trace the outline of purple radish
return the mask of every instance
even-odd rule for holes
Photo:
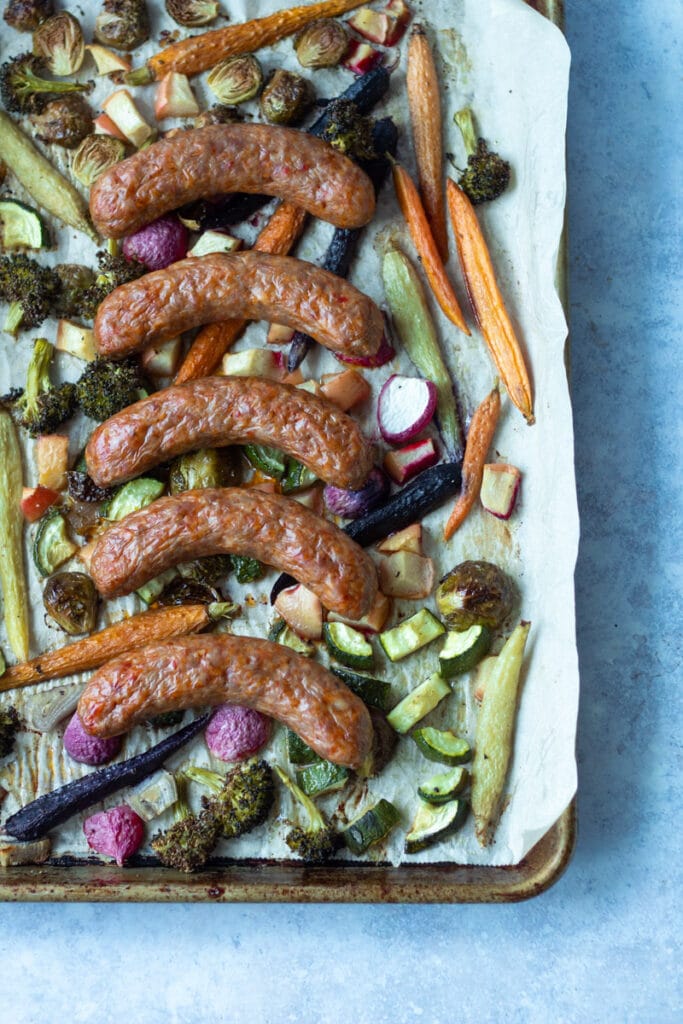
[[[66,751],[75,761],[92,766],[102,765],[112,760],[120,751],[122,743],[122,737],[101,738],[87,733],[77,713],[75,713],[67,725],[63,738],[63,744]]]
[[[225,704],[218,707],[206,727],[205,736],[207,747],[214,756],[223,761],[230,762],[242,761],[256,753],[270,739],[272,720],[257,710],[233,704]]]
[[[151,271],[163,269],[186,256],[188,245],[188,230],[175,216],[169,215],[154,221],[123,240],[122,247],[123,255],[130,260],[135,259],[142,263]]]
[[[384,334],[378,350],[373,356],[352,356],[338,352],[333,352],[337,359],[344,364],[369,368],[377,368],[382,366],[395,357],[395,351]]]
[[[120,805],[103,812],[96,813],[85,820],[83,824],[83,830],[90,848],[94,851],[114,858],[118,866],[123,866],[125,860],[137,851],[143,842],[144,834],[144,823],[141,817],[126,805]]]
[[[422,471],[438,462],[439,454],[432,438],[427,438],[395,451],[387,452],[384,461],[384,467],[391,478],[398,484],[404,483]]]
[[[346,519],[357,519],[381,503],[389,493],[389,483],[384,473],[375,466],[369,475],[365,485],[360,490],[346,490],[329,485],[325,487],[323,494],[324,502],[329,511]]]
[[[414,438],[432,421],[437,405],[438,395],[437,388],[431,381],[394,374],[384,384],[379,395],[377,413],[379,428],[383,438],[388,442],[394,444],[402,444]]]

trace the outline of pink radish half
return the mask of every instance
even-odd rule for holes
[[[439,457],[434,441],[430,437],[395,451],[388,452],[384,459],[384,468],[391,478],[398,484],[403,484],[421,471],[435,464]]]
[[[436,409],[438,396],[437,389],[432,381],[395,374],[386,381],[381,390],[378,401],[377,418],[382,437],[389,443],[400,444],[410,440],[422,431],[431,422]]]
[[[384,365],[392,359],[397,354],[385,336],[383,336],[379,349],[373,356],[352,356],[338,352],[333,353],[338,360],[343,363],[354,366],[360,366],[368,368],[376,368]]]

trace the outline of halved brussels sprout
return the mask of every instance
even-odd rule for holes
[[[273,72],[265,86],[260,99],[260,106],[262,114],[269,122],[277,124],[293,124],[300,121],[313,101],[313,93],[309,82],[298,74],[281,69],[277,69]]]
[[[83,33],[79,21],[67,11],[61,11],[45,21],[33,32],[33,54],[41,59],[53,74],[60,77],[67,77],[78,72],[83,62],[85,53]]]
[[[73,157],[71,169],[74,176],[83,186],[88,188],[106,171],[124,158],[125,154],[125,147],[123,142],[115,137],[102,134],[89,134],[81,142]]]
[[[319,68],[336,66],[341,60],[348,46],[349,36],[343,24],[333,19],[323,18],[313,22],[301,31],[294,39],[294,46],[299,63],[304,67],[315,69]]]
[[[99,596],[91,578],[83,572],[62,572],[51,576],[46,583],[43,595],[43,600],[46,611],[64,631],[71,635],[89,633],[95,627],[99,600]]]
[[[263,72],[260,64],[256,57],[251,54],[242,54],[225,59],[218,63],[209,74],[207,78],[208,86],[221,103],[230,105],[245,102],[255,97],[261,89],[263,84]]]
[[[166,0],[165,5],[168,13],[175,22],[186,27],[195,27],[209,24],[217,17],[220,11],[219,4],[213,0]]]

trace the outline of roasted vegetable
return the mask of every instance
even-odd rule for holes
[[[272,731],[272,719],[255,708],[229,703],[221,705],[215,709],[204,735],[207,747],[212,756],[221,761],[230,763],[245,762],[254,756],[269,741]]]
[[[26,204],[8,196],[0,198],[0,248],[4,251],[27,248],[34,249],[39,249],[49,246],[50,242],[49,233],[45,222],[38,212]]]
[[[145,265],[134,259],[128,259],[122,255],[116,255],[105,251],[101,251],[96,254],[99,266],[94,286],[83,292],[81,303],[80,314],[83,318],[91,320],[95,317],[98,307],[105,297],[117,287],[134,280],[146,273],[147,269]]]
[[[328,18],[323,18],[315,21],[302,30],[294,39],[294,46],[299,63],[304,67],[315,69],[338,66],[347,48],[349,37],[346,29],[340,21]]]
[[[193,604],[203,604],[207,605],[221,601],[221,596],[216,589],[191,579],[185,579],[179,576],[171,580],[163,589],[156,602],[160,606],[173,606]]]
[[[70,149],[76,148],[92,131],[93,127],[92,113],[86,101],[79,95],[70,95],[52,99],[43,106],[40,111],[31,115],[30,119],[36,136],[40,141]]]
[[[50,313],[59,291],[59,280],[50,268],[44,267],[31,258],[23,254],[0,258],[0,298],[9,303],[9,307],[2,330],[14,336],[22,329],[37,328]]]
[[[77,635],[91,632],[96,624],[99,596],[90,575],[79,572],[62,572],[54,575],[48,579],[43,594],[43,603],[48,614],[68,634]]]
[[[82,140],[72,159],[71,169],[74,176],[84,187],[88,188],[106,171],[124,158],[125,154],[125,145],[121,140],[109,135],[99,134],[88,134]]]
[[[176,784],[178,792],[175,823],[164,832],[157,833],[150,842],[151,847],[164,865],[188,873],[203,867],[215,847],[219,837],[219,826],[214,817],[204,809],[198,814],[191,814],[186,798],[186,784],[181,777],[176,776]]]
[[[137,851],[142,844],[144,837],[144,820],[125,803],[94,814],[83,822],[83,830],[89,847],[96,852],[112,857],[121,868],[125,861]]]
[[[388,723],[401,735],[405,734],[440,703],[445,698],[451,694],[451,690],[448,684],[437,671],[430,676],[407,694],[392,710],[387,716]]]
[[[313,101],[313,95],[311,87],[308,81],[295,73],[282,69],[277,69],[271,75],[265,85],[260,98],[260,109],[262,114],[269,122],[282,125],[292,125],[300,122]]]
[[[400,814],[396,807],[386,799],[381,799],[377,804],[369,808],[357,819],[346,827],[342,834],[343,840],[348,849],[357,856],[364,854],[370,847],[386,839],[390,833],[400,820]]]
[[[97,16],[95,23],[95,37],[97,41],[107,46],[126,51],[132,50],[148,40],[150,32],[149,20],[145,0],[104,0],[102,12]]]
[[[238,56],[230,57],[217,64],[208,75],[207,82],[210,89],[221,103],[229,105],[238,104],[254,98],[260,91],[263,85],[264,79],[262,68],[257,58],[252,54],[243,54]]]
[[[9,644],[17,659],[24,660],[28,657],[29,639],[28,594],[24,565],[23,535],[24,521],[20,505],[22,490],[22,471],[21,454],[15,427],[8,412],[0,408],[0,581],[3,599],[5,628]],[[3,679],[8,675],[4,672]]]
[[[232,555],[230,557],[233,571],[238,582],[242,584],[253,582],[259,579],[263,576],[265,571],[263,566],[258,560],[244,556]]]
[[[331,102],[326,109],[327,120],[320,137],[342,152],[359,160],[372,160],[377,158],[379,154],[373,134],[373,122],[360,112],[356,102],[341,98]],[[381,152],[385,152],[390,147],[386,146]]]
[[[20,31],[32,31],[53,14],[54,8],[53,0],[8,0],[7,6],[4,13],[4,20],[12,27]]]
[[[250,831],[265,821],[273,804],[275,791],[272,770],[266,761],[254,759],[235,768],[224,776],[209,770],[193,766],[187,767],[183,773],[190,779],[209,788],[216,795],[202,800],[204,811],[217,825],[220,835],[231,840]]]
[[[182,575],[187,581],[194,582],[205,587],[212,587],[229,575],[233,568],[233,563],[231,555],[220,555],[205,556],[197,559],[191,563],[184,563],[178,567]]]
[[[329,858],[339,846],[340,838],[338,834],[311,800],[289,777],[279,766],[275,766],[275,770],[280,780],[287,788],[295,801],[302,809],[307,819],[306,825],[295,825],[285,837],[285,841],[291,850],[305,861],[311,863],[323,861]]]
[[[51,94],[70,93],[88,91],[90,86],[86,84],[49,80],[41,77],[42,62],[30,53],[23,53],[4,63],[0,68],[0,96],[4,105],[8,111],[20,113],[29,113],[41,111]]]
[[[74,384],[66,383],[55,386],[50,381],[49,370],[54,354],[54,347],[44,338],[37,338],[34,343],[34,348],[27,372],[26,387],[13,406],[18,422],[33,436],[53,433],[75,411],[76,397]]]
[[[33,32],[33,54],[42,60],[51,73],[59,77],[67,77],[76,73],[81,67],[85,54],[83,33],[79,21],[67,11],[61,11],[45,21]]]
[[[17,731],[20,729],[20,720],[17,711],[13,706],[0,708],[0,758],[7,757],[13,750]]]
[[[423,608],[394,627],[381,633],[379,637],[382,646],[387,656],[394,662],[400,660],[427,645],[446,631],[444,627],[428,608]]]
[[[171,466],[169,476],[169,490],[171,494],[178,494],[184,491],[202,488],[217,488],[226,486],[230,478],[230,468],[226,465],[222,452],[217,449],[201,449],[195,452],[188,453],[174,460]]]
[[[186,27],[196,27],[208,24],[215,20],[220,11],[219,3],[214,0],[165,0],[165,7],[171,18],[179,24]]]
[[[406,835],[404,849],[407,854],[417,853],[449,837],[463,825],[467,817],[468,809],[467,803],[461,799],[457,799],[435,806],[428,803],[422,803],[419,807],[417,813],[409,831]]]
[[[509,184],[511,172],[510,164],[495,152],[489,151],[485,140],[477,135],[472,110],[464,107],[454,115],[454,120],[461,132],[468,157],[467,167],[459,179],[460,188],[465,192],[474,205],[494,200],[506,190]]]
[[[71,718],[67,725],[63,735],[63,747],[67,754],[76,762],[92,766],[100,766],[113,760],[120,752],[122,745],[122,737],[118,736],[105,738],[91,735],[86,731],[82,721],[76,711]]]
[[[493,440],[500,413],[501,403],[497,384],[477,407],[472,417],[468,431],[462,469],[462,489],[444,527],[443,535],[446,542],[457,531],[469,514],[479,496],[486,457]]]
[[[436,591],[436,601],[439,612],[450,629],[464,630],[475,624],[482,624],[494,629],[500,627],[513,609],[518,599],[517,589],[511,578],[496,565],[487,561],[463,561],[443,577]]]
[[[76,553],[77,547],[68,534],[66,520],[60,508],[51,507],[39,521],[34,538],[32,551],[34,564],[41,577],[48,577],[57,569]]]
[[[98,359],[88,365],[76,384],[77,401],[82,411],[90,418],[102,422],[137,400],[143,381],[138,364],[132,360],[116,362]]]
[[[202,112],[195,118],[193,123],[195,128],[200,128],[215,124],[225,124],[240,123],[243,119],[242,113],[235,107],[219,103]]]
[[[95,272],[91,268],[78,264],[59,264],[54,267],[54,272],[59,281],[59,286],[55,300],[54,313],[60,317],[79,317],[82,306],[83,296],[86,291],[94,286],[96,278]],[[94,136],[98,139],[105,139],[105,136]]]

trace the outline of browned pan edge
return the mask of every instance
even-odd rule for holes
[[[520,863],[511,867],[462,866],[450,863],[404,864],[397,868],[381,865],[341,863],[312,868],[296,862],[248,861],[228,862],[195,875],[186,875],[157,866],[120,868],[96,863],[47,864],[0,869],[0,899],[7,901],[86,902],[212,902],[391,903],[501,903],[523,901],[544,892],[560,878],[570,861],[576,841],[576,804],[573,800],[561,817]],[[564,29],[564,0],[525,0],[531,6]],[[558,287],[566,307],[566,234],[561,244],[558,268]]]

